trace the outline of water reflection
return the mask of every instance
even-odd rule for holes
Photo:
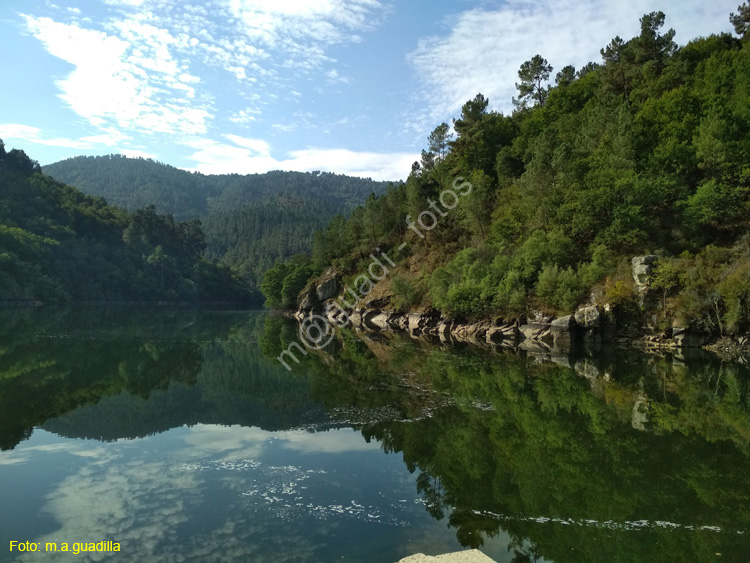
[[[748,460],[750,433],[748,369],[706,356],[688,359],[609,351],[595,357],[567,358],[568,367],[535,356],[510,352],[481,353],[473,349],[444,349],[390,335],[358,335],[341,333],[332,360],[324,352],[305,359],[312,376],[313,396],[330,408],[342,404],[377,410],[386,406],[396,416],[358,426],[366,438],[380,441],[385,451],[401,452],[409,470],[417,473],[417,488],[434,518],[447,517],[463,546],[478,547],[502,530],[510,534],[518,561],[542,556],[554,561],[688,561],[713,559],[719,553],[728,560],[745,560],[750,529],[750,482]],[[430,409],[430,418],[419,416]]]
[[[346,557],[361,561],[396,560],[415,551],[417,538],[430,538],[423,549],[433,551],[479,546],[499,561],[689,561],[715,559],[744,560],[750,529],[748,370],[707,357],[682,359],[610,352],[594,357],[556,358],[557,364],[529,354],[443,347],[390,335],[363,335],[344,330],[330,348],[304,358],[304,364],[290,374],[274,360],[294,337],[295,327],[283,319],[254,313],[77,309],[68,311],[0,311],[0,446],[0,483],[0,502],[20,509],[14,522],[7,523],[15,538],[42,541],[127,541],[134,557],[312,561]]]

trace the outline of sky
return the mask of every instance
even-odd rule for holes
[[[122,154],[150,158],[184,169],[208,174],[265,172],[270,170],[329,171],[382,180],[405,179],[435,126],[460,116],[461,105],[480,92],[490,99],[490,109],[510,114],[519,65],[539,53],[557,70],[572,63],[577,69],[591,61],[601,62],[600,49],[618,35],[628,40],[639,33],[641,15],[661,9],[680,46],[699,36],[732,31],[728,17],[740,0],[628,0],[451,0],[0,0],[0,52],[4,53],[0,86],[0,137],[8,148],[20,148],[43,165],[78,155]]]

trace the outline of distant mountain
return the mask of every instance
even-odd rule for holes
[[[8,151],[0,139],[0,302],[36,300],[50,302],[103,300],[174,301],[236,301],[254,300],[256,292],[248,291],[228,271],[204,259],[205,236],[197,219],[177,223],[171,216],[157,214],[153,206],[130,213],[42,174],[39,165],[22,151],[15,149]]]
[[[322,228],[336,214],[347,215],[373,193],[377,195],[385,192],[389,183],[325,172],[291,172],[275,171],[262,174],[207,175],[189,172],[148,159],[110,155],[94,157],[80,156],[44,166],[43,171],[58,180],[77,187],[86,194],[103,197],[108,202],[131,211],[154,204],[157,212],[171,214],[176,220],[201,219],[206,236],[206,255],[239,270],[246,280],[256,284],[262,275],[274,262],[311,249],[313,231]]]
[[[208,206],[208,198],[217,194],[212,191],[212,186],[205,184],[199,185],[199,176],[149,159],[138,158],[134,159],[118,155],[96,157],[80,156],[44,166],[43,171],[57,180],[76,187],[86,194],[103,197],[111,204],[119,206],[131,211],[151,205],[155,206],[158,212],[172,214],[178,221],[206,215]]]

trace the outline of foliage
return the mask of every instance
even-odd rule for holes
[[[307,281],[314,272],[310,260],[306,255],[301,254],[293,257],[288,261],[278,261],[265,273],[260,288],[266,298],[266,306],[274,308],[295,308],[298,304],[297,300],[301,291],[305,286]]]
[[[387,188],[388,183],[325,172],[286,172],[278,171],[240,176],[236,174],[210,175],[189,172],[148,159],[108,155],[95,157],[76,157],[45,166],[44,171],[57,179],[77,187],[85,193],[106,198],[109,202],[131,211],[151,206],[159,213],[172,215],[179,221],[200,219],[205,236],[206,258],[236,270],[247,284],[258,287],[264,272],[278,260],[285,260],[298,253],[311,251],[314,231],[323,228],[335,214],[347,214],[373,193],[380,194]],[[444,130],[443,147],[450,137]]]
[[[130,213],[106,203],[102,198],[88,196],[41,173],[39,166],[21,151],[13,150],[5,154],[4,145],[0,144],[0,265],[0,301],[38,300],[47,302],[109,300],[179,300],[184,301],[251,300],[255,297],[228,270],[203,259],[205,237],[199,219],[178,222],[170,215],[159,215],[153,205]]]
[[[546,100],[547,92],[544,83],[548,80],[553,68],[546,60],[537,54],[530,60],[523,63],[517,73],[522,82],[515,85],[519,92],[519,100],[514,100],[514,104],[521,108],[525,108],[528,99],[532,99],[539,106],[543,106]],[[571,73],[567,66],[566,69],[557,80],[568,83]]]
[[[690,325],[703,331],[724,334],[737,334],[750,330],[750,249],[746,235],[731,249],[709,245],[696,255],[685,253],[679,258],[663,264],[656,269],[656,288],[663,291],[676,293],[675,303],[671,312],[681,324]]]
[[[534,303],[561,313],[570,313],[596,285],[632,313],[638,308],[626,275],[617,269],[633,257],[659,249],[664,258],[654,274],[664,313],[694,327],[726,334],[748,329],[748,306],[741,239],[747,233],[750,204],[750,117],[747,101],[750,84],[750,53],[746,41],[724,34],[695,39],[678,49],[673,29],[664,30],[665,14],[654,11],[641,17],[639,35],[628,40],[616,36],[601,52],[602,62],[586,64],[580,72],[569,66],[557,73],[555,86],[546,85],[552,69],[539,54],[523,64],[519,72],[519,108],[510,117],[490,110],[489,100],[481,94],[466,102],[454,124],[455,138],[449,140],[446,124],[439,125],[428,138],[428,147],[404,185],[373,198],[346,218],[336,218],[315,236],[314,262],[319,270],[333,265],[346,274],[376,246],[389,250],[409,242],[404,261],[420,265],[428,301],[447,315],[474,318],[493,315],[520,316]],[[473,189],[452,208],[440,205],[440,196],[458,179],[471,183]],[[739,34],[746,37],[746,4],[731,19]],[[405,224],[431,218],[423,212],[434,213],[436,226],[416,232]],[[368,230],[363,219],[373,214],[379,218]],[[688,251],[691,259],[675,259]]]
[[[464,547],[478,547],[501,532],[509,534],[517,551],[556,561],[692,561],[697,557],[708,560],[718,552],[731,559],[743,560],[747,543],[741,535],[702,530],[701,525],[741,531],[749,525],[750,481],[745,470],[750,450],[750,374],[745,366],[728,366],[708,357],[687,357],[678,362],[642,354],[614,352],[569,361],[589,362],[607,376],[588,380],[574,369],[539,361],[541,356],[432,347],[397,335],[374,346],[344,330],[325,353],[312,353],[302,359],[314,396],[333,411],[344,405],[367,421],[359,427],[366,440],[377,440],[387,453],[398,453],[415,477],[415,487],[429,514],[446,522]],[[634,426],[633,413],[646,408],[643,427]],[[639,522],[636,534],[631,523]]]
[[[400,274],[395,274],[391,281],[391,286],[393,294],[393,305],[400,311],[407,312],[414,307],[419,304],[423,296],[423,292],[417,283]]]
[[[586,289],[581,282],[576,272],[570,267],[561,270],[557,265],[544,266],[539,275],[536,287],[536,293],[547,306],[557,311],[570,312],[585,297]]]

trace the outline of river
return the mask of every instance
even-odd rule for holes
[[[0,561],[154,561],[393,562],[415,553],[437,554],[472,547],[500,562],[746,561],[750,545],[750,370],[739,363],[724,363],[710,355],[655,355],[606,349],[553,358],[521,351],[440,345],[395,334],[340,332],[326,349],[306,355],[289,371],[275,359],[295,338],[295,324],[264,312],[90,307],[76,309],[0,310]],[[77,552],[93,543],[109,550]]]

